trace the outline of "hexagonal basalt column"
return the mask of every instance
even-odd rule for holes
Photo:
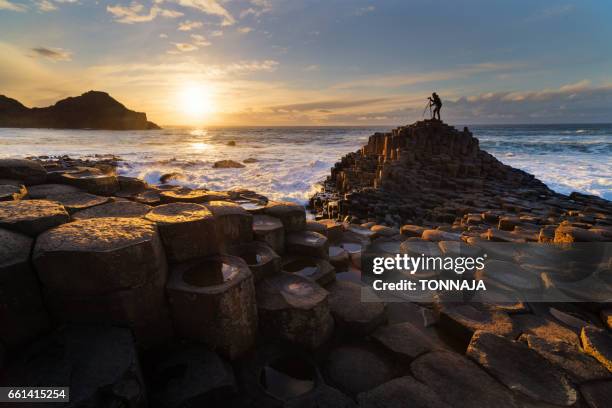
[[[282,222],[277,218],[266,215],[253,215],[253,229],[254,239],[260,241],[264,242],[270,246],[277,254],[282,255],[285,251],[285,231]]]
[[[42,283],[47,288],[61,291],[68,294],[102,294],[118,290],[139,287],[167,273],[164,254],[155,225],[144,220],[123,218],[99,218],[81,220],[62,225],[39,236],[34,249],[33,260]]]
[[[71,185],[86,191],[92,194],[107,196],[111,195],[119,190],[119,183],[116,175],[108,174],[101,174],[99,172],[87,169],[77,172],[66,173],[61,176],[61,182]]]
[[[294,255],[301,255],[321,258],[324,259],[329,259],[329,246],[328,239],[323,235],[319,233],[310,231],[301,231],[287,234],[286,239],[286,248],[288,253]]]
[[[76,212],[71,217],[76,220],[82,219],[115,217],[122,218],[142,218],[150,211],[152,207],[148,205],[136,202],[128,201],[119,201],[115,202],[111,202]]]
[[[163,339],[170,332],[164,295],[164,284],[167,273],[166,259],[156,227],[152,222],[134,218],[99,218],[81,220],[57,227],[39,236],[34,249],[33,261],[45,291],[45,300],[50,310],[60,322],[92,322],[126,325],[133,329],[139,341],[145,344],[152,344]]]
[[[306,218],[304,206],[289,202],[269,202],[267,206],[264,210],[264,214],[272,216],[280,219],[284,226],[286,232],[304,231],[306,224]]]
[[[202,205],[191,203],[173,203],[155,207],[146,216],[147,220],[157,223],[166,252],[170,261],[180,262],[217,253],[219,249],[219,241],[216,228],[216,221],[210,211]]]
[[[49,229],[61,224],[68,222],[70,219],[69,215],[63,206],[57,202],[45,200],[21,200],[17,201],[0,202],[0,227],[26,234],[30,236],[35,236]]]
[[[28,197],[32,199],[47,199],[50,197],[57,195],[81,192],[81,190],[76,187],[68,185],[62,184],[40,184],[42,185],[31,186],[28,190]]]
[[[316,348],[328,340],[332,333],[334,325],[328,303],[328,292],[309,279],[293,274],[282,273],[275,277],[264,280],[257,287],[257,300],[261,330],[274,337],[292,342],[308,348]]]
[[[162,204],[175,203],[203,203],[208,201],[208,196],[206,190],[193,190],[186,188],[179,188],[160,192],[160,199]]]
[[[283,258],[282,267],[282,271],[289,273],[298,275],[312,280],[316,282],[320,285],[327,285],[335,280],[335,268],[327,261],[323,259],[303,256],[288,256]]]
[[[248,242],[253,239],[253,216],[247,211],[240,206],[234,203],[225,201],[212,201],[206,204],[214,216],[216,221],[218,234],[224,246],[228,246],[235,243]]]
[[[257,330],[257,311],[252,274],[247,265],[242,259],[231,256],[221,255],[188,262],[176,266],[173,270],[166,286],[175,327],[179,335],[186,338],[204,342],[217,351],[231,359],[237,358],[253,345]]]
[[[40,333],[49,326],[49,320],[42,301],[39,284],[35,274],[30,265],[29,258],[33,241],[29,237],[0,228],[0,342],[9,347],[18,346],[30,340]]]
[[[107,203],[110,199],[107,197],[99,196],[82,192],[76,192],[74,193],[62,194],[50,196],[49,199],[58,202],[64,206],[64,207],[70,214]]]
[[[262,242],[253,241],[248,243],[238,244],[229,248],[227,253],[241,258],[247,263],[254,277],[255,282],[274,275],[280,271],[281,267],[281,259],[279,255],[266,244]]]

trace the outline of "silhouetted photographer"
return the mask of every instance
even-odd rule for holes
[[[441,120],[440,114],[440,110],[442,106],[442,102],[440,98],[437,94],[436,92],[433,92],[431,97],[428,98],[430,111],[431,113],[431,109],[432,105],[434,107],[432,115],[432,119],[436,119],[436,114],[438,120]]]

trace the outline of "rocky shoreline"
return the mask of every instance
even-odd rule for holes
[[[272,201],[250,190],[210,191],[162,184],[151,186],[138,179],[115,175],[116,157],[86,161],[62,159],[0,159],[0,383],[15,386],[71,385],[71,406],[176,407],[399,407],[410,403],[425,407],[604,407],[612,398],[612,299],[575,303],[445,301],[441,298],[426,302],[363,302],[363,296],[377,296],[361,282],[361,255],[373,248],[397,248],[399,252],[454,255],[487,251],[498,267],[509,268],[541,286],[564,288],[557,275],[532,261],[537,254],[491,250],[491,242],[559,244],[612,241],[612,202],[578,193],[566,196],[555,193],[531,175],[504,165],[478,147],[478,140],[466,129],[460,132],[438,121],[425,121],[373,136],[360,151],[346,155],[333,169],[323,191],[311,199],[314,221],[300,204]],[[608,289],[612,283],[609,263],[598,278]],[[568,273],[566,280],[583,278]]]

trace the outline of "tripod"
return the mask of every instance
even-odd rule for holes
[[[428,108],[429,110],[429,115],[431,119],[432,117],[432,102],[431,98],[427,98],[430,100],[427,103],[422,115],[423,116],[424,116],[427,110]]]

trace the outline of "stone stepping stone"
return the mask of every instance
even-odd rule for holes
[[[71,216],[75,220],[94,218],[114,217],[123,218],[143,218],[150,211],[152,207],[141,203],[129,201],[118,201],[114,202],[111,202],[93,207],[75,213]]]
[[[19,200],[15,201],[0,202],[0,228],[4,228],[25,234],[34,237],[43,232],[49,229],[69,221],[70,217],[64,206],[57,202],[46,200]]]
[[[253,276],[248,266],[241,258],[225,255],[217,255],[180,264],[172,269],[166,288],[175,329],[181,337],[205,343],[214,350],[232,360],[245,353],[254,343],[257,330],[257,309]]]
[[[515,290],[522,295],[528,293],[532,293],[535,297],[542,288],[542,282],[538,276],[525,270],[518,265],[510,262],[497,260],[487,260],[484,265],[484,269],[479,269],[475,274],[475,278],[481,280],[494,282],[498,287],[506,288],[510,291]]]
[[[307,220],[306,222],[305,231],[309,231],[316,232],[322,235],[326,236],[326,227],[322,224],[318,223],[317,221],[311,220]]]
[[[567,343],[560,340],[552,339],[543,339],[530,334],[520,336],[519,340],[524,341],[529,347],[537,352],[553,364],[563,369],[568,376],[576,383],[581,383],[587,381],[612,378],[612,374],[603,366],[593,358],[580,350],[576,345]]]
[[[579,344],[579,339],[577,334],[564,326],[543,317],[530,314],[517,314],[512,316],[512,319],[517,330],[521,333],[526,334],[530,334],[548,341],[559,340],[578,346]]]
[[[482,255],[482,249],[476,246],[470,245],[465,243],[461,241],[439,241],[438,244],[439,248],[444,256],[457,257],[470,257],[474,258],[478,257]]]
[[[503,216],[505,217],[500,217],[498,225],[498,229],[500,230],[507,231],[512,231],[514,230],[516,226],[523,224],[523,222],[519,217],[515,216]]]
[[[191,203],[172,203],[155,207],[145,216],[146,220],[153,222],[157,225],[168,259],[173,262],[180,262],[217,253],[219,249],[219,240],[217,236],[216,221],[208,208],[202,205]]]
[[[454,408],[479,408],[486,407],[509,408],[516,408],[520,406],[516,401],[514,395],[506,388],[499,383],[475,363],[459,354],[445,351],[435,351],[421,356],[411,363],[410,369],[415,378],[429,387],[445,402]]]
[[[591,326],[587,326],[582,328],[580,337],[583,349],[588,354],[592,356],[596,359],[608,370],[612,372],[612,336],[604,330]]]
[[[479,331],[473,337],[467,350],[466,354],[479,363],[511,390],[522,394],[529,398],[547,403],[565,406],[573,405],[578,399],[577,391],[563,372],[551,364],[542,356],[535,351],[518,342],[489,333]]]
[[[385,311],[385,304],[381,301],[365,301],[362,297],[362,291],[368,292],[365,296],[369,299],[376,296],[370,288],[348,281],[338,281],[331,285],[327,288],[330,293],[329,300],[330,309],[338,328],[343,330],[352,335],[364,336],[372,332],[379,326],[387,321],[387,317]]]
[[[320,285],[324,286],[334,281],[335,279],[335,268],[328,261],[324,259],[302,256],[287,256],[283,258],[281,268],[283,272],[302,276],[316,282]]]
[[[401,408],[406,407],[409,400],[410,407],[419,408],[453,408],[443,401],[438,394],[426,385],[417,381],[409,375],[391,380],[369,391],[358,394],[357,399],[360,408]]]
[[[441,257],[442,253],[437,243],[430,242],[426,241],[416,240],[408,240],[401,243],[400,250],[401,254],[406,254],[413,257],[419,257],[423,255],[426,257]]]
[[[333,331],[334,321],[330,313],[328,301],[328,292],[311,280],[295,274],[281,273],[277,276],[264,280],[257,285],[257,302],[260,325],[263,332],[270,336],[297,344],[310,349],[316,348],[328,340]]]
[[[333,349],[330,353],[324,367],[325,376],[330,384],[345,393],[353,397],[359,394],[373,389],[391,380],[395,376],[395,372],[392,363],[386,359],[383,355],[378,353],[373,349],[363,346],[355,345],[357,346],[343,346]]]
[[[306,213],[303,206],[290,202],[276,202],[270,201],[264,210],[264,214],[280,219],[287,233],[305,230],[306,224]]]
[[[0,159],[0,179],[10,179],[22,181],[26,186],[44,183],[47,177],[47,173],[43,166],[39,163],[31,160],[21,159]]]
[[[527,242],[525,238],[517,234],[510,232],[499,230],[495,228],[492,228],[482,235],[488,240],[494,242],[513,243],[518,244]]]
[[[606,241],[605,237],[598,234],[587,229],[572,226],[568,224],[561,224],[555,231],[554,243],[564,243],[587,242],[593,242]]]
[[[17,186],[13,185],[1,184],[0,182],[0,202],[5,201],[10,201],[21,200],[27,196],[28,192],[25,186],[21,185]]]
[[[22,345],[26,342],[31,340],[44,331],[49,325],[49,319],[42,301],[38,279],[30,264],[30,256],[33,240],[25,235],[0,228],[0,303],[2,310],[0,329],[0,343],[12,348]]]
[[[70,386],[70,404],[76,406],[118,406],[141,407],[146,405],[147,396],[133,337],[128,328],[85,326],[69,326],[60,329],[49,336],[44,338],[25,351],[7,375],[11,384],[15,385],[24,384],[35,387],[46,387],[53,385]]]
[[[228,246],[235,243],[248,242],[253,239],[253,216],[239,205],[226,201],[211,201],[206,204],[207,208],[211,211],[215,219],[217,226],[217,235],[221,241],[222,245]]]
[[[301,231],[299,232],[294,232],[286,234],[286,249],[289,254],[296,255],[300,255],[325,259],[329,258],[329,241],[325,236],[316,232],[308,231]]]
[[[38,185],[32,186],[28,189],[28,197],[32,199],[46,199],[53,196],[74,193],[81,192],[83,191],[76,187],[64,184],[42,184]]]
[[[246,262],[250,269],[256,282],[276,274],[281,270],[281,257],[271,248],[266,243],[254,241],[248,243],[238,244],[229,248],[227,253],[241,258]]]
[[[423,231],[421,237],[423,240],[432,242],[447,241],[461,241],[461,235],[456,233],[448,232],[440,230],[434,230],[430,229]]]
[[[151,383],[158,385],[150,389],[151,396],[149,400],[151,408],[179,408],[191,405],[195,401],[202,406],[214,406],[234,393],[236,388],[234,376],[231,366],[220,358],[217,354],[200,345],[183,345],[182,347],[163,355],[160,361],[155,362],[151,376]]]
[[[103,294],[119,290],[138,287],[166,276],[166,263],[160,239],[154,224],[143,220],[132,218],[98,218],[81,220],[62,225],[46,232],[38,237],[33,254],[33,261],[41,281],[46,288],[59,291],[66,294],[85,295]]]
[[[440,329],[460,341],[462,344],[467,345],[475,332],[479,330],[497,334],[503,336],[512,336],[517,333],[512,320],[507,314],[503,312],[477,308],[475,305],[467,304],[462,305],[445,307],[441,310],[438,325]]]
[[[142,180],[138,178],[125,176],[118,176],[119,189],[114,195],[118,197],[129,198],[135,195],[137,195],[143,192],[148,188],[148,184]]]
[[[375,233],[374,234],[374,238],[379,237],[393,237],[400,234],[400,233],[399,229],[386,226],[382,225],[375,225],[370,228],[370,230]]]
[[[405,361],[410,361],[425,353],[438,349],[446,348],[441,342],[436,342],[432,336],[427,336],[418,328],[408,322],[404,322],[381,327],[372,334],[372,338],[392,353],[398,358]]]
[[[48,199],[61,203],[67,211],[71,214],[109,202],[109,198],[82,192],[74,192],[76,193],[71,193],[49,196]]]
[[[204,190],[194,190],[186,188],[172,188],[174,189],[159,192],[161,204],[178,203],[198,203],[202,204],[210,200],[207,199],[207,192]]]
[[[356,225],[350,224],[346,227],[345,228],[346,232],[350,233],[356,236],[358,240],[363,240],[368,241],[374,238],[375,234],[375,233],[368,228]]]
[[[283,255],[285,251],[285,233],[283,225],[280,219],[266,215],[261,215],[257,214],[253,216],[253,231],[254,239],[266,243],[279,255]]]
[[[341,223],[335,220],[331,219],[322,219],[315,221],[320,224],[321,224],[325,227],[325,231],[323,234],[332,242],[336,242],[340,240],[342,236],[344,229]]]
[[[482,249],[483,253],[487,254],[487,259],[491,260],[492,259],[508,261],[513,262],[514,258],[519,252],[517,249],[512,246],[505,243],[499,242],[488,241],[488,240],[475,237],[471,237],[467,239],[467,243],[474,246],[478,247]]]
[[[339,246],[330,246],[328,251],[329,255],[329,262],[339,271],[344,271],[348,268],[350,261],[349,253],[343,248]]]
[[[580,385],[580,391],[584,399],[590,408],[606,408],[610,406],[610,401],[612,401],[612,381],[601,381],[597,382],[587,383]]]
[[[420,226],[416,225],[406,224],[401,227],[400,230],[401,235],[405,236],[406,237],[421,237],[423,233],[427,228]]]
[[[141,193],[131,196],[130,199],[137,202],[148,205],[153,206],[159,205],[161,203],[161,199],[159,191],[154,190],[150,189],[152,190],[147,190]]]
[[[78,172],[70,173],[66,173],[61,176],[61,182],[70,185],[74,186],[89,193],[98,195],[107,196],[112,195],[119,190],[119,183],[116,175],[108,174],[102,174],[98,171],[83,170]]]

